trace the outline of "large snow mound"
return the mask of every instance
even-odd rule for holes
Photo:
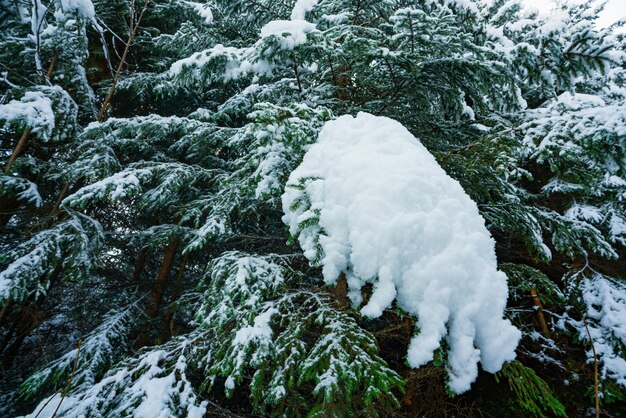
[[[373,294],[360,312],[367,317],[377,317],[396,300],[399,307],[417,317],[417,333],[409,344],[408,361],[413,368],[430,362],[445,337],[448,349],[447,358],[450,388],[458,393],[468,390],[477,375],[477,362],[481,362],[483,369],[492,373],[498,371],[506,361],[512,360],[521,334],[503,315],[508,295],[507,276],[497,269],[495,245],[476,206],[457,181],[449,177],[423,145],[400,124],[392,119],[360,113],[355,117],[347,115],[325,124],[316,143],[307,152],[300,166],[291,173],[283,198],[284,221],[298,240],[308,259],[323,266],[323,277],[328,284],[335,284],[340,274],[345,273],[353,302],[358,305],[362,303],[360,289],[367,283],[373,283]]]

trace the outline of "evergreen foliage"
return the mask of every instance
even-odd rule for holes
[[[180,1],[170,0],[0,0],[0,280],[0,416],[51,415],[61,401],[57,416],[201,417],[206,415],[335,416],[413,416],[419,389],[410,384],[413,370],[405,358],[411,336],[419,335],[418,320],[395,303],[375,319],[363,317],[346,299],[369,301],[375,289],[366,284],[356,293],[344,276],[323,280],[323,249],[304,254],[284,224],[281,199],[288,181],[329,121],[361,111],[394,119],[415,137],[474,202],[495,242],[499,269],[508,275],[507,317],[523,334],[516,360],[505,364],[494,379],[483,371],[468,393],[437,401],[439,417],[473,405],[490,414],[507,416],[520,409],[530,416],[583,415],[593,408],[594,368],[597,363],[602,412],[616,416],[626,411],[626,275],[626,39],[617,25],[600,29],[596,20],[601,5],[559,2],[550,16],[527,10],[519,0],[235,0]],[[318,178],[301,178],[288,186],[301,193],[290,209],[307,211],[298,228],[314,231],[311,240],[327,239],[307,187]],[[436,348],[432,368],[455,369],[447,352],[455,342],[445,337]],[[444,387],[444,373],[432,373],[429,387]],[[385,221],[389,213],[362,212]]]

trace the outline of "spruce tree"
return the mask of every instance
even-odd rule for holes
[[[625,412],[626,299],[626,187],[625,44],[618,25],[601,30],[595,20],[600,9],[592,5],[558,3],[550,16],[529,11],[517,0],[392,0],[186,1],[160,0],[0,1],[0,155],[0,298],[1,414],[9,416],[189,416],[435,416],[477,413],[507,416],[521,410],[532,416],[580,415],[596,407],[613,416]]]

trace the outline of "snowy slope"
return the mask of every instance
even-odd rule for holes
[[[360,112],[356,118],[346,115],[326,124],[319,135],[319,140],[306,154],[302,163],[291,175],[283,198],[284,222],[289,225],[291,234],[297,236],[307,258],[322,265],[324,278],[328,284],[335,284],[341,272],[346,274],[353,303],[361,304],[360,288],[369,282],[374,285],[374,292],[360,312],[367,317],[377,317],[396,300],[399,307],[416,317],[418,330],[409,347],[408,359],[413,368],[430,362],[445,337],[448,347],[448,367],[451,388],[458,393],[466,391],[477,376],[478,360],[489,373],[499,370],[504,362],[514,358],[520,332],[502,317],[507,298],[506,275],[497,270],[494,243],[476,206],[456,181],[449,177],[423,145],[397,121]]]

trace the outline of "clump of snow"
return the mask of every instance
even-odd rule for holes
[[[266,38],[270,36],[275,36],[277,40],[283,49],[292,49],[296,46],[306,43],[307,39],[307,34],[315,30],[316,30],[316,25],[301,19],[297,19],[295,20],[275,20],[268,23],[261,29],[261,38]]]
[[[346,115],[325,124],[317,142],[308,150],[301,165],[291,174],[283,198],[284,222],[289,225],[291,234],[297,237],[307,259],[322,265],[325,283],[335,284],[341,272],[346,275],[352,301],[356,304],[362,303],[360,290],[367,283],[374,284],[373,294],[360,312],[367,317],[377,317],[396,300],[399,307],[418,318],[418,331],[409,345],[408,360],[413,368],[430,362],[445,337],[448,347],[448,368],[451,389],[458,393],[468,390],[477,375],[477,362],[488,372],[497,372],[505,361],[513,360],[520,333],[503,315],[508,293],[506,274],[497,270],[495,245],[475,204],[456,181],[449,177],[423,145],[397,121],[360,112],[356,117]]]
[[[306,13],[311,11],[317,4],[319,0],[297,0],[293,7],[291,15],[291,20],[304,20]]]
[[[208,25],[213,22],[213,15],[210,9],[208,4],[204,4],[196,2],[188,1],[183,2],[194,9],[198,14],[198,15],[204,19],[204,23]]]
[[[0,105],[0,122],[3,121],[9,124],[22,124],[31,128],[31,132],[39,136],[44,140],[48,140],[55,126],[55,117],[52,108],[52,101],[43,93],[39,91],[28,91],[22,96],[20,100],[12,100],[6,104]]]
[[[66,15],[73,14],[77,13],[80,17],[88,19],[94,17],[95,17],[95,10],[93,5],[90,0],[61,0],[61,7],[63,11]]]
[[[216,77],[225,81],[235,79],[248,74],[263,75],[267,75],[271,74],[274,68],[267,60],[254,56],[254,48],[244,48],[226,47],[221,44],[218,44],[213,47],[200,52],[197,52],[186,58],[177,61],[172,64],[169,71],[169,75],[175,77],[180,76],[184,71],[189,71],[192,79],[196,80],[203,77],[201,77],[202,72],[213,65],[221,68],[207,71],[211,76]],[[220,70],[224,71],[220,74]]]
[[[218,44],[213,47],[203,51],[194,53],[189,57],[174,62],[170,67],[169,74],[173,76],[180,74],[185,67],[191,67],[195,69],[199,69],[211,61],[224,57],[226,62],[225,67],[225,78],[236,76],[234,73],[239,71],[240,64],[239,62],[248,51],[248,50],[244,48],[226,47],[221,44]]]
[[[245,345],[250,344],[251,341],[256,340],[268,340],[270,343],[273,332],[270,326],[271,317],[278,312],[275,308],[271,308],[256,317],[253,325],[242,328],[238,330],[233,341],[233,345]]]

